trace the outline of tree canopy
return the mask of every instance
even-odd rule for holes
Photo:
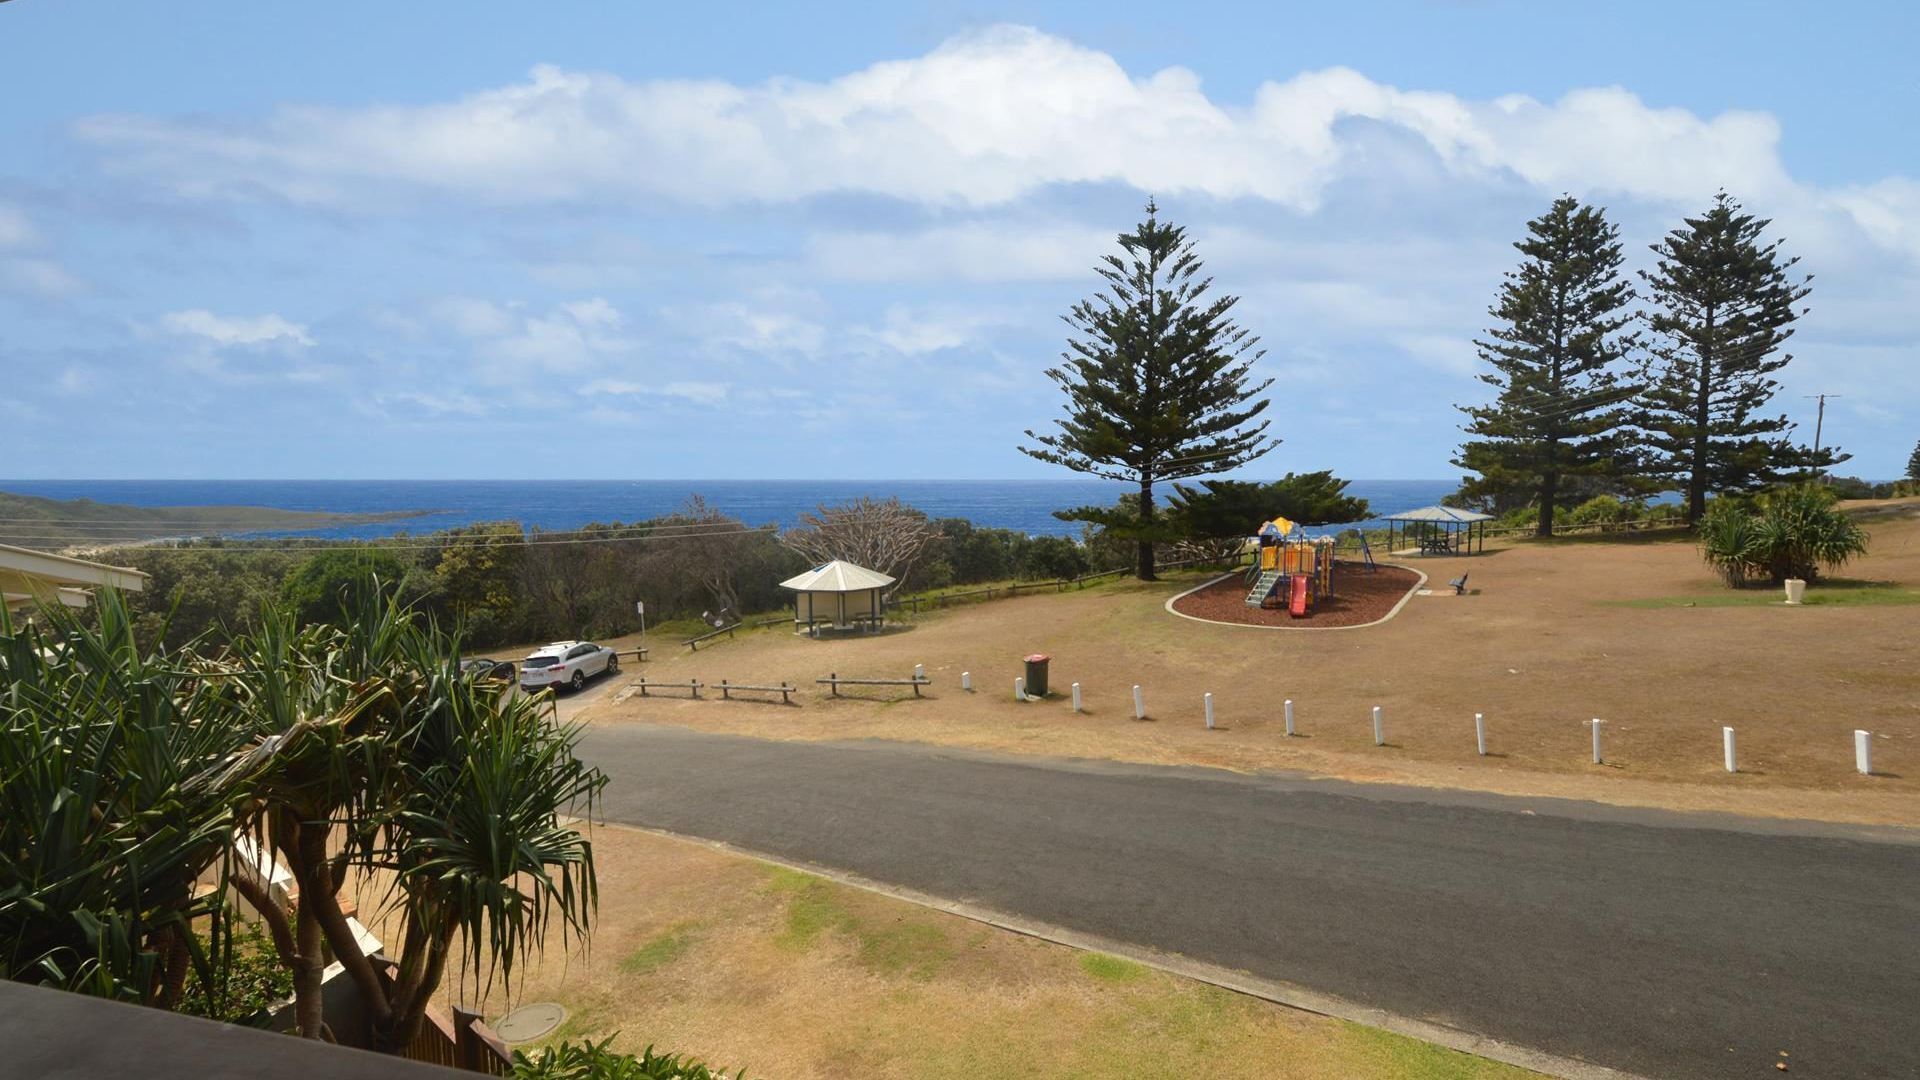
[[[1252,382],[1252,366],[1262,356],[1257,337],[1231,319],[1237,297],[1215,294],[1184,228],[1159,219],[1157,206],[1149,201],[1146,220],[1117,238],[1121,253],[1104,256],[1097,270],[1106,284],[1101,292],[1074,305],[1064,318],[1072,331],[1060,365],[1046,371],[1065,396],[1065,414],[1046,435],[1028,429],[1024,454],[1080,472],[1136,484],[1139,495],[1129,518],[1112,508],[1086,506],[1060,516],[1098,524],[1135,541],[1137,575],[1144,581],[1154,578],[1154,542],[1168,538],[1155,513],[1154,484],[1228,471],[1255,459],[1279,443],[1265,434],[1270,422],[1259,418],[1269,403],[1258,397],[1272,381]]]
[[[1302,474],[1289,473],[1277,481],[1205,480],[1198,489],[1179,484],[1168,514],[1183,539],[1202,540],[1252,537],[1261,523],[1277,516],[1305,525],[1342,524],[1366,519],[1371,514],[1367,500],[1343,494],[1350,481],[1338,479],[1329,470]]]
[[[1623,257],[1617,229],[1600,210],[1564,196],[1527,225],[1528,236],[1513,245],[1523,256],[1518,268],[1506,274],[1491,314],[1499,321],[1477,345],[1481,359],[1492,368],[1478,377],[1499,392],[1491,405],[1460,407],[1472,419],[1465,429],[1470,437],[1453,463],[1480,475],[1467,483],[1464,497],[1505,492],[1538,506],[1537,534],[1551,535],[1564,482],[1576,478],[1619,478],[1631,471],[1628,400],[1636,389],[1621,379],[1621,367],[1638,340],[1628,328],[1636,319],[1629,307],[1635,294],[1621,272]]]
[[[1745,213],[1739,203],[1722,191],[1703,215],[1688,218],[1653,247],[1657,266],[1642,273],[1655,307],[1648,319],[1654,334],[1642,420],[1649,450],[1644,466],[1652,476],[1686,490],[1689,522],[1703,516],[1709,494],[1758,491],[1804,471],[1828,467],[1848,457],[1833,450],[1814,451],[1790,441],[1794,425],[1782,414],[1763,413],[1780,386],[1772,377],[1793,358],[1780,349],[1793,334],[1813,278],[1793,274],[1799,259],[1782,254],[1780,241],[1763,238],[1770,221]]]

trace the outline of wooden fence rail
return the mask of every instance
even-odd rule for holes
[[[638,689],[641,696],[646,697],[650,689],[685,689],[690,690],[693,698],[698,699],[700,695],[701,683],[696,679],[690,679],[684,682],[653,680],[642,677],[632,682]]]
[[[833,697],[840,697],[840,687],[844,685],[901,686],[911,686],[916,697],[921,697],[921,688],[931,684],[931,679],[925,676],[917,676],[904,679],[878,679],[840,678],[836,672],[824,678],[817,679],[815,683],[830,685]]]
[[[723,634],[727,635],[729,639],[733,638],[735,633],[741,624],[737,622],[727,626],[718,628],[710,632],[682,642],[682,644],[696,652],[701,643],[709,641]]]
[[[792,704],[790,694],[797,692],[798,687],[790,686],[783,681],[778,686],[731,683],[724,679],[716,684],[708,684],[710,688],[716,686],[721,690],[723,699],[730,699],[731,692],[744,691],[770,693],[780,693],[783,704]]]

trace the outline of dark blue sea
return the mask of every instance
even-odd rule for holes
[[[696,493],[721,510],[754,525],[794,526],[801,514],[818,506],[862,496],[896,496],[933,517],[963,517],[981,526],[1015,529],[1030,535],[1078,535],[1081,525],[1052,517],[1055,510],[1092,503],[1111,504],[1127,487],[1106,481],[1064,478],[1036,480],[881,480],[864,481],[752,480],[663,481],[542,480],[458,481],[378,480],[0,480],[0,491],[64,500],[85,497],[101,502],[142,506],[258,506],[341,513],[419,511],[418,516],[372,524],[305,530],[296,535],[340,539],[429,532],[481,521],[514,520],[539,529],[569,529],[592,523],[641,520],[669,513]],[[1376,515],[1435,504],[1457,484],[1447,480],[1354,480],[1347,493],[1368,499]],[[296,534],[249,532],[232,535],[263,536]]]

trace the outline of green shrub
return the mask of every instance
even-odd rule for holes
[[[281,963],[270,940],[257,925],[245,924],[224,943],[207,942],[209,950],[215,957],[213,993],[208,992],[197,970],[188,975],[187,991],[178,1011],[232,1023],[262,1025],[268,1020],[273,1009],[293,998],[293,979],[291,970]],[[223,955],[217,949],[222,944],[232,951]]]
[[[656,1055],[650,1045],[638,1057],[609,1050],[612,1036],[600,1042],[564,1043],[541,1049],[536,1057],[518,1049],[513,1052],[512,1080],[726,1080],[727,1074],[680,1054]],[[745,1075],[743,1070],[732,1075],[736,1078]]]
[[[1838,510],[1834,494],[1814,484],[1778,489],[1760,499],[1754,509],[1730,499],[1716,500],[1698,527],[1703,556],[1734,588],[1761,582],[1777,585],[1792,577],[1815,582],[1821,569],[1836,568],[1867,551],[1867,535],[1859,525]]]

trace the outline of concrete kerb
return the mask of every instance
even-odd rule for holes
[[[829,867],[793,860],[727,843],[655,828],[605,821],[591,827],[619,829],[657,836],[818,876],[843,885],[951,914],[1013,933],[1085,951],[1101,952],[1121,957],[1150,968],[1298,1010],[1368,1026],[1566,1080],[1650,1080],[1640,1075],[1533,1049],[1362,1004],[1291,983],[1267,979],[1174,954],[1170,954],[880,882]]]
[[[1377,626],[1394,618],[1427,583],[1429,579],[1422,569],[1402,563],[1378,562],[1379,566],[1390,566],[1411,571],[1416,574],[1417,580],[1387,614],[1368,623],[1336,627],[1322,626],[1262,625],[1221,621],[1189,615],[1175,609],[1175,604],[1185,597],[1201,591],[1229,578],[1241,576],[1241,571],[1229,571],[1168,599],[1164,605],[1165,611],[1177,617],[1200,623],[1249,629],[1291,632],[1356,630]]]

